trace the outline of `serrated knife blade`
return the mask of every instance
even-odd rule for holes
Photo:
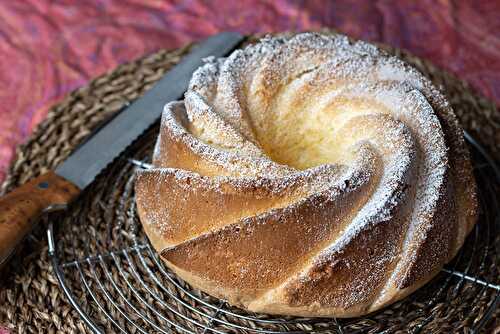
[[[223,56],[232,50],[242,39],[241,34],[226,32],[211,37],[197,47],[178,64],[171,69],[158,83],[132,104],[101,129],[56,169],[55,173],[82,189],[92,182],[100,171],[105,167],[159,118],[166,103],[180,98],[187,88],[192,72],[202,64],[202,59],[209,56]]]
[[[202,59],[210,56],[221,57],[226,55],[231,51],[245,38],[236,32],[223,32],[207,39],[196,46],[178,64],[174,66],[146,93],[123,110],[90,137],[85,143],[81,145],[62,163],[55,169],[32,180],[0,198],[0,265],[4,263],[20,241],[30,232],[38,217],[45,211],[63,208],[70,202],[76,199],[82,190],[92,183],[96,176],[117,157],[136,139],[155,123],[161,115],[164,105],[171,101],[180,99],[186,90],[192,74],[202,63]]]

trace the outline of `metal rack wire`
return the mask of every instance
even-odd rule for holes
[[[248,313],[190,287],[169,270],[161,261],[143,233],[135,211],[133,193],[134,169],[149,168],[146,158],[152,150],[151,139],[147,145],[137,144],[126,154],[131,158],[118,160],[83,197],[83,205],[70,211],[69,217],[51,219],[47,230],[50,255],[56,277],[65,295],[91,331],[97,333],[113,332],[130,333],[267,333],[328,333],[377,332],[377,327],[388,333],[397,328],[406,328],[417,334],[433,321],[436,307],[446,311],[446,305],[460,301],[464,303],[462,317],[470,317],[468,331],[478,331],[494,313],[500,301],[497,264],[498,239],[496,235],[500,225],[499,205],[495,188],[500,184],[500,171],[495,163],[474,139],[466,135],[473,152],[476,176],[480,187],[481,218],[458,256],[429,284],[393,307],[409,309],[407,318],[390,321],[391,307],[361,319],[328,319],[285,317]],[[111,181],[117,187],[106,187]],[[150,139],[156,136],[153,130]]]

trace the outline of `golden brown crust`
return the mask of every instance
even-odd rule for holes
[[[374,311],[404,297],[430,280],[458,251],[477,219],[476,189],[467,150],[455,116],[442,94],[424,77],[406,64],[363,42],[354,43],[340,35],[300,34],[290,38],[271,38],[236,52],[227,59],[211,60],[194,74],[184,101],[166,105],[153,160],[155,168],[138,174],[136,188],[138,212],[150,241],[171,269],[192,285],[233,304],[253,311],[293,315],[351,317]]]

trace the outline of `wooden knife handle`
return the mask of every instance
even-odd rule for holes
[[[43,212],[48,211],[62,209],[80,193],[80,189],[73,184],[67,181],[61,177],[50,171],[28,182],[4,196],[0,198],[0,266],[5,263],[9,256],[17,246],[32,229],[37,219]]]

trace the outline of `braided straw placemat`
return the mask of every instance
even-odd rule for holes
[[[84,312],[103,329],[111,333],[118,332],[120,328],[133,333],[140,332],[119,310],[123,311],[149,332],[162,331],[134,315],[134,310],[125,300],[133,301],[131,305],[151,304],[154,308],[143,307],[140,313],[152,319],[167,332],[174,330],[173,322],[195,332],[212,332],[186,319],[193,319],[199,323],[223,333],[252,332],[241,328],[258,328],[277,331],[331,328],[330,332],[382,332],[431,332],[436,333],[465,332],[476,326],[482,326],[482,332],[493,332],[497,327],[498,308],[492,318],[483,324],[484,316],[499,292],[492,288],[443,273],[429,284],[408,298],[380,312],[364,318],[335,320],[278,318],[264,315],[250,315],[226,305],[225,309],[235,313],[215,311],[206,304],[219,305],[223,303],[195,290],[175,279],[163,282],[165,290],[158,288],[146,268],[155,266],[151,255],[143,257],[139,251],[108,253],[145,240],[133,212],[133,200],[131,192],[133,166],[123,158],[111,165],[66,213],[45,217],[4,272],[0,287],[0,323],[9,326],[17,333],[73,333],[90,332],[75,309],[70,305],[59,284],[48,255],[46,229],[49,221],[54,224],[60,264],[92,255],[107,254],[105,258],[97,256],[73,266],[64,266],[65,282]],[[46,119],[19,150],[0,191],[5,192],[39,174],[55,167],[93,130],[118,111],[143,93],[189,50],[190,46],[172,51],[162,50],[138,60],[121,66],[75,91],[50,110]],[[388,51],[399,56],[416,67],[446,92],[464,128],[486,148],[496,160],[500,161],[500,116],[493,103],[477,95],[462,81],[438,69],[428,62],[400,50],[386,47]],[[491,225],[479,229],[468,239],[461,258],[453,268],[488,282],[498,284],[500,243]],[[126,156],[141,159],[150,155],[158,131],[155,126],[128,150]],[[152,291],[176,309],[178,314],[165,308],[165,304],[151,297]],[[96,305],[100,305],[115,321],[114,325]],[[191,298],[189,294],[207,302],[202,304]],[[206,318],[204,313],[223,321]],[[493,181],[494,193],[500,190]],[[108,292],[108,299],[102,294],[103,290]],[[228,324],[240,326],[238,331]],[[146,286],[150,291],[144,292]]]

